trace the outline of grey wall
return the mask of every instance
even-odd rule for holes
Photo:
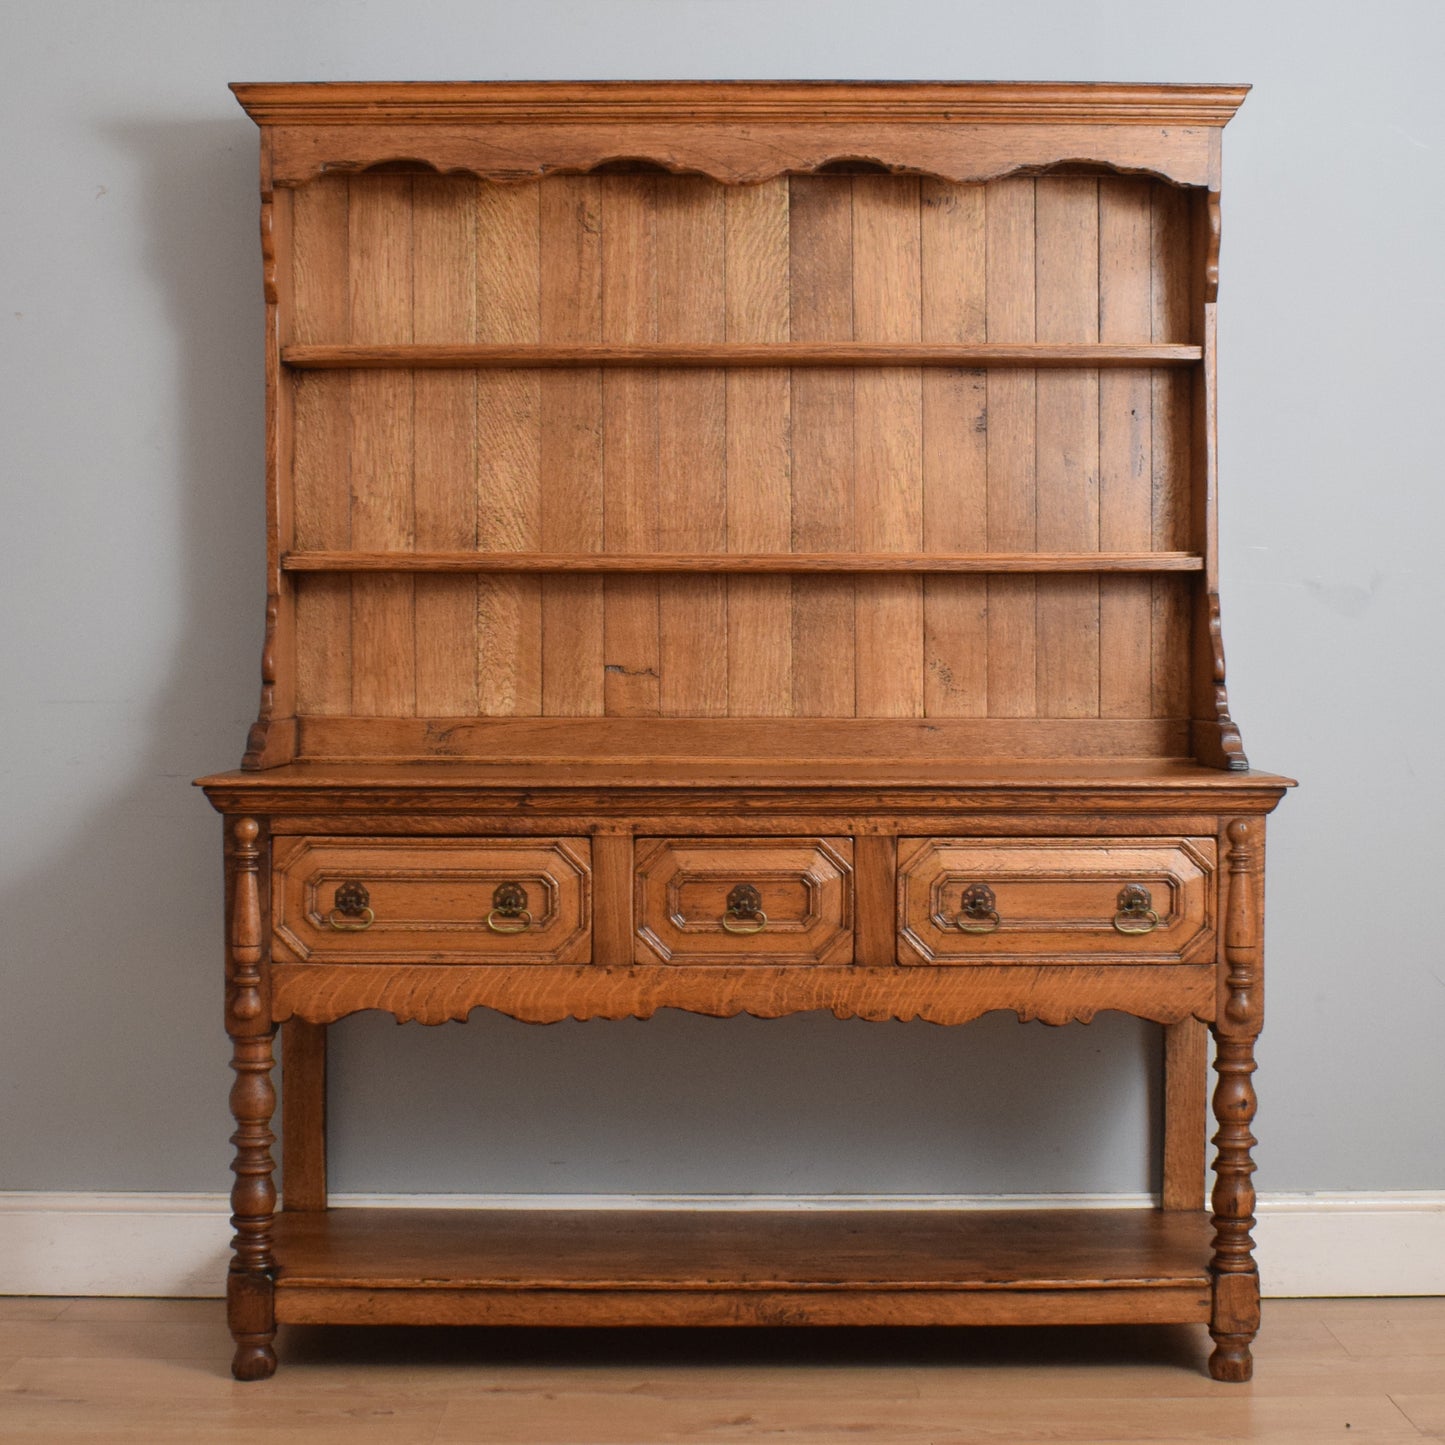
[[[1269,1022],[1260,1076],[1262,1189],[1445,1188],[1445,966],[1433,913],[1442,855],[1442,378],[1445,95],[1438,84],[1445,6],[1419,3],[1045,3],[1023,0],[592,0],[252,0],[245,4],[7,0],[0,21],[0,483],[4,487],[0,907],[0,1189],[213,1189],[227,1182],[226,1054],[219,1021],[219,828],[189,778],[236,761],[255,703],[262,593],[260,317],[253,128],[223,87],[228,80],[612,77],[901,77],[1252,81],[1257,88],[1227,133],[1222,347],[1223,567],[1232,700],[1253,760],[1304,780],[1276,818],[1271,842]],[[1156,1100],[1139,1089],[1159,1047],[1153,1029],[1118,1017],[1057,1032],[994,1017],[970,1028],[685,1018],[536,1028],[484,1016],[432,1031],[361,1017],[337,1029],[336,1184],[348,1189],[889,1191],[1144,1189]]]

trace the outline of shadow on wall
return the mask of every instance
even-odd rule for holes
[[[397,1027],[371,1014],[333,1029],[333,1186],[344,1190],[574,1192],[917,1192],[1145,1190],[1158,1173],[1160,1030],[1117,1015],[1056,1031],[995,1015],[964,1029],[841,1022],[822,1014],[773,1021],[704,1019],[666,1012],[651,1021],[530,1026],[478,1011],[466,1027]],[[29,920],[28,958],[43,959],[44,1013],[66,1021],[66,1036],[30,1033],[23,1077],[43,1083],[51,1142],[12,1155],[13,1188],[224,1190],[229,1181],[226,1048],[221,1026],[221,859],[217,822],[189,779],[236,763],[255,709],[263,600],[262,320],[253,127],[238,121],[127,124],[111,134],[144,161],[150,226],[144,263],[176,342],[176,411],[182,419],[179,549],[170,591],[183,615],[166,688],[151,700],[153,723],[143,751],[65,850],[40,864],[0,906],[6,918]]]

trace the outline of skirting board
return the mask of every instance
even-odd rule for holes
[[[229,1245],[228,1200],[220,1194],[0,1192],[0,1295],[211,1297],[222,1293]],[[1274,1297],[1445,1295],[1445,1192],[1274,1194],[1260,1198],[1256,1234],[1264,1294]],[[1018,1207],[1148,1207],[1155,1201],[1142,1195],[956,1196],[699,1196],[585,1195],[337,1195],[335,1206],[612,1209],[952,1209]]]

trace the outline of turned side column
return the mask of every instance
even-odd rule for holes
[[[1212,1261],[1213,1300],[1210,1330],[1215,1346],[1209,1362],[1210,1373],[1216,1380],[1242,1382],[1252,1378],[1251,1345],[1260,1324],[1260,1292],[1253,1237],[1255,1199],[1252,1150],[1257,1141],[1250,1128],[1258,1105],[1252,1077],[1256,1067],[1254,1047],[1263,1021],[1261,915],[1257,887],[1258,856],[1264,826],[1260,820],[1235,819],[1228,824],[1228,881],[1224,941],[1226,970],[1215,1025],[1217,1083],[1213,1098],[1213,1111],[1219,1127],[1213,1141],[1217,1150],[1212,1198],[1214,1241]]]
[[[269,981],[263,969],[259,826],[253,818],[241,817],[232,825],[231,912],[227,958],[226,1020],[235,1077],[230,1093],[230,1108],[235,1121],[231,1226],[235,1229],[227,1291],[228,1323],[236,1345],[231,1372],[240,1381],[267,1378],[275,1371],[272,1227],[276,1203],[271,1123],[277,1099],[272,1081],[274,1024],[270,1018]]]

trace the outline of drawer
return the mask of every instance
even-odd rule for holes
[[[1062,962],[1141,963],[1212,962],[1215,957],[1216,842],[1211,838],[1149,839],[932,839],[900,839],[897,891],[900,962],[907,964],[1028,963]]]
[[[635,887],[635,957],[639,963],[800,965],[850,963],[853,956],[853,840],[846,838],[731,838],[637,839]]]
[[[275,958],[319,962],[515,963],[587,963],[591,954],[591,864],[589,839],[434,839],[304,838],[277,841],[273,858],[272,923]]]

